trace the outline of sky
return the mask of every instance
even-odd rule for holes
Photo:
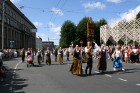
[[[140,0],[11,0],[18,9],[35,25],[37,29],[37,37],[41,37],[43,41],[50,41],[54,41],[55,46],[56,45],[59,45],[60,33],[61,27],[66,20],[69,20],[72,21],[76,26],[82,18],[87,17],[92,17],[92,19],[94,22],[98,21],[103,18],[107,21],[110,26],[112,26],[118,22],[124,19],[128,21],[135,19],[135,18],[137,14],[140,10]]]

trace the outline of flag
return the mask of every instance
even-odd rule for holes
[[[25,6],[21,6],[20,9],[23,9],[24,7]]]

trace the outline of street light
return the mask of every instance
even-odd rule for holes
[[[4,19],[5,15],[4,17],[5,9],[5,1],[6,1],[8,0],[4,0],[2,4],[2,49],[4,49]]]

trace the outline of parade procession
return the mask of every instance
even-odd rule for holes
[[[139,93],[140,91],[140,0],[0,0],[0,93]]]

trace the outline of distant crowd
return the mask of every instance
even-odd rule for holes
[[[93,62],[93,58],[94,58],[98,59],[98,63],[97,67],[99,71],[99,72],[103,73],[106,71],[107,67],[107,63],[108,59],[112,60],[113,62],[113,70],[124,70],[122,62],[129,63],[140,63],[140,45],[135,46],[133,45],[115,45],[117,46],[110,45],[112,46],[103,45],[99,46],[95,43],[94,48],[90,42],[88,42],[86,47],[79,46],[77,45],[73,46],[71,45],[67,48],[56,47],[52,52],[49,47],[47,49],[41,48],[39,48],[36,52],[31,48],[29,48],[26,50],[23,48],[19,50],[13,49],[5,49],[2,51],[4,54],[4,58],[16,57],[21,56],[22,62],[26,62],[28,67],[30,63],[31,64],[34,66],[34,57],[36,54],[37,58],[37,62],[39,66],[42,62],[44,62],[48,65],[50,65],[52,64],[51,55],[54,55],[55,62],[58,62],[60,65],[63,64],[63,57],[66,56],[67,61],[71,61],[69,60],[70,54],[73,58],[72,59],[72,64],[70,70],[71,73],[74,74],[79,75],[83,73],[82,67],[82,63],[87,63],[87,64],[85,71],[86,75],[88,70],[89,71],[89,75],[91,75],[92,66]]]

